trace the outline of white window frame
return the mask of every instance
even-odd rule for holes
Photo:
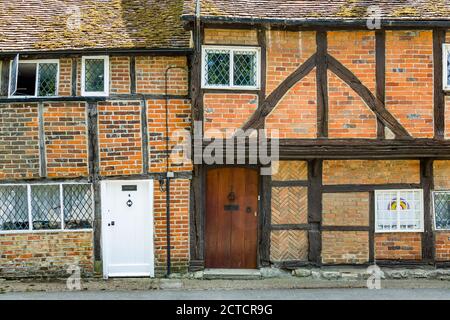
[[[424,198],[423,189],[396,189],[394,190],[376,190],[374,199],[375,203],[375,233],[424,233]],[[397,199],[402,192],[419,192],[420,196],[420,208],[421,212],[420,223],[420,228],[416,229],[402,230],[387,230],[378,228],[378,195],[385,193],[392,193],[397,191]],[[400,208],[397,208],[397,225],[399,225],[398,216],[398,212],[401,211]]]
[[[78,229],[65,229],[64,220],[64,208],[63,189],[63,185],[90,185],[91,191],[91,200],[92,212],[94,213],[95,208],[93,186],[91,183],[85,182],[66,182],[62,183],[39,183],[25,184],[21,183],[15,184],[0,184],[0,186],[5,187],[11,186],[13,187],[22,186],[26,186],[27,190],[28,214],[28,218],[29,228],[26,230],[0,230],[0,234],[18,234],[41,233],[50,233],[73,232],[92,232],[94,228]],[[49,185],[58,185],[59,187],[61,207],[60,217],[61,221],[61,228],[57,229],[52,229],[34,230],[32,224],[31,192],[31,186],[47,186]],[[95,219],[95,213],[93,217],[93,223]]]
[[[443,44],[443,69],[444,67],[443,74],[443,90],[448,91],[450,91],[450,85],[448,82],[448,78],[450,70],[449,69],[447,66],[448,57],[450,56],[450,43],[446,43],[448,44]]]
[[[435,197],[436,194],[446,194],[450,193],[450,190],[437,190],[432,192],[432,204],[433,216],[433,220],[434,230],[439,232],[440,231],[450,231],[450,228],[438,229],[436,223]]]
[[[104,55],[102,56],[82,56],[81,85],[81,95],[89,97],[103,97],[109,95],[110,83],[110,65],[109,56]],[[103,60],[104,64],[104,91],[92,92],[94,91],[85,91],[85,78],[86,72],[85,68],[86,66],[85,62],[90,59]]]
[[[53,96],[44,96],[47,97],[59,97],[59,91],[60,63],[59,59],[48,59],[26,60],[22,60],[18,59],[18,65],[23,64],[36,64],[36,72],[35,95],[26,95],[28,96],[20,95],[11,95],[12,68],[13,60],[10,61],[9,79],[8,84],[8,98],[23,98],[23,99],[40,97],[42,96],[38,96],[39,86],[38,88],[39,80],[39,64],[57,64],[56,85],[56,94]],[[18,73],[16,76],[16,80],[17,82]]]
[[[202,71],[201,80],[202,88],[209,89],[226,89],[230,90],[234,89],[243,90],[259,90],[261,85],[261,47],[233,46],[212,46],[208,45],[202,47]],[[229,81],[230,85],[226,86],[218,85],[210,85],[206,83],[206,51],[208,50],[212,50],[229,51],[230,57],[230,68],[229,73],[230,77]],[[244,86],[234,85],[234,53],[237,51],[246,51],[252,53],[256,53],[256,66],[257,70],[256,79],[256,86]]]

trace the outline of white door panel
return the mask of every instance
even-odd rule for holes
[[[102,181],[102,192],[103,250],[104,270],[105,277],[146,276],[154,276],[153,228],[153,181]]]

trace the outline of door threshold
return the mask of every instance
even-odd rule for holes
[[[218,279],[225,280],[254,280],[262,278],[261,273],[259,269],[237,269],[215,268],[211,268],[209,269],[205,269],[203,275],[203,279],[216,280],[220,280]]]

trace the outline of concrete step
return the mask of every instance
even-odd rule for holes
[[[255,269],[205,269],[203,273],[203,279],[212,280],[254,280],[262,278],[260,271]]]

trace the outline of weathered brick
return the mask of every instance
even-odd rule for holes
[[[354,231],[327,231],[322,233],[322,263],[327,264],[363,264],[368,262],[369,258],[369,236],[368,232]]]
[[[377,233],[375,236],[375,258],[383,260],[422,260],[422,237],[421,233]]]

